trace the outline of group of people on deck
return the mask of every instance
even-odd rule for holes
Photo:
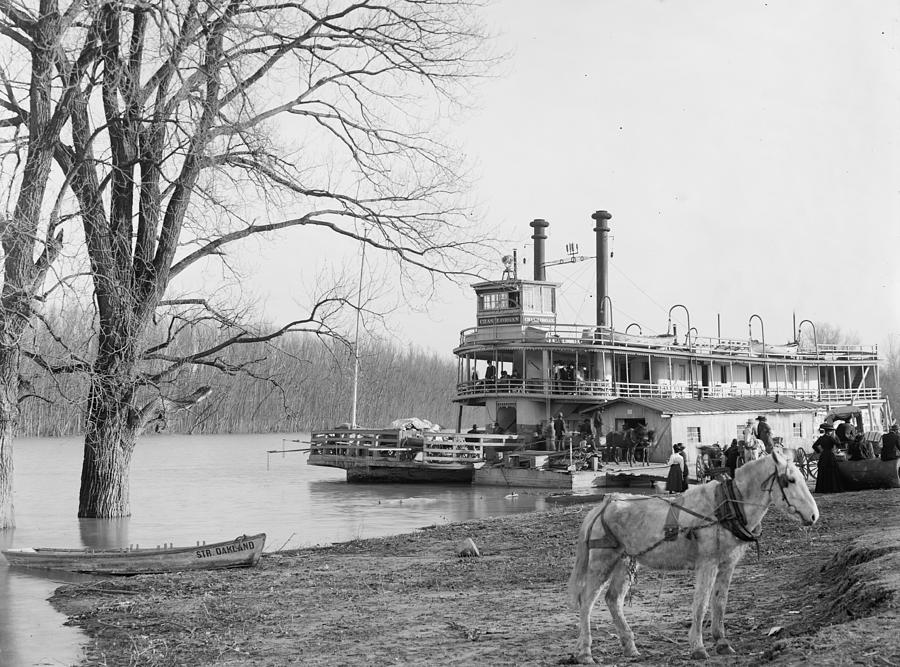
[[[813,443],[813,448],[819,455],[815,493],[834,493],[844,490],[841,478],[839,474],[835,449],[846,446],[848,460],[861,460],[873,457],[862,437],[848,421],[843,423],[836,429],[831,423],[825,422],[819,426],[820,437]],[[881,436],[881,447],[880,458],[884,461],[900,459],[900,427],[896,423],[891,425],[888,432]]]

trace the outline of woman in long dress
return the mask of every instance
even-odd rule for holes
[[[680,455],[681,444],[678,443],[673,446],[673,451],[668,461],[669,466],[669,470],[666,484],[666,488],[669,493],[679,493],[685,490],[684,483],[684,472],[686,469],[685,459]]]
[[[820,452],[815,489],[815,493],[833,493],[842,491],[842,485],[838,470],[834,449],[838,444],[832,425],[824,422],[819,429],[822,434],[813,445],[814,450]]]

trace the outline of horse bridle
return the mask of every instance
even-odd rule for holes
[[[779,471],[778,461],[773,450],[772,456],[775,467],[775,471],[762,482],[761,488],[765,488],[768,481],[768,488],[766,489],[771,496],[773,489],[777,483],[783,499],[788,508],[793,512],[803,518],[803,514],[791,503],[786,494],[785,489],[796,480],[790,480],[787,475],[787,465],[783,471]]]

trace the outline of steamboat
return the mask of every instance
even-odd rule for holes
[[[598,413],[603,432],[623,432],[638,426],[655,432],[655,445],[648,453],[652,463],[664,464],[676,443],[683,443],[689,464],[700,460],[706,447],[741,438],[750,424],[762,415],[785,447],[797,449],[814,441],[819,423],[826,415],[853,412],[862,430],[880,433],[892,422],[891,406],[880,389],[878,346],[818,343],[814,322],[804,320],[794,325],[795,339],[775,346],[766,341],[763,320],[755,313],[748,318],[748,338],[700,337],[690,325],[690,312],[680,303],[670,308],[666,334],[646,337],[634,323],[621,330],[615,328],[608,285],[610,213],[599,210],[591,216],[596,237],[596,322],[568,323],[557,321],[558,284],[547,280],[546,267],[562,262],[546,260],[547,220],[533,220],[533,277],[525,280],[518,276],[516,258],[510,257],[500,280],[475,283],[477,325],[463,330],[454,352],[459,366],[455,400],[459,407],[459,428],[464,406],[480,406],[495,432],[517,435],[524,447],[511,471],[509,465],[484,466],[473,475],[474,483],[493,484],[602,485],[583,471],[562,470],[572,478],[548,482],[542,453],[532,452],[532,443],[541,443],[552,419],[563,418],[566,433],[576,433],[586,417]],[[673,311],[687,316],[688,329],[681,336],[672,322]],[[752,336],[754,324],[761,337]]]
[[[501,279],[475,283],[476,326],[463,329],[454,352],[459,373],[453,400],[458,406],[457,430],[406,436],[396,429],[386,432],[364,429],[342,429],[313,433],[309,464],[345,468],[351,481],[461,481],[475,484],[577,489],[622,483],[622,474],[659,479],[675,444],[682,442],[689,464],[701,461],[707,448],[742,438],[751,424],[763,416],[784,447],[798,449],[814,441],[818,423],[829,414],[853,413],[861,430],[880,434],[892,421],[891,406],[880,389],[878,346],[819,343],[813,321],[794,322],[794,340],[776,345],[766,342],[763,321],[756,313],[748,318],[748,338],[700,337],[690,325],[690,312],[681,303],[671,306],[665,335],[644,335],[635,323],[619,331],[613,324],[612,298],[608,290],[610,213],[598,210],[592,216],[596,238],[596,321],[589,323],[561,323],[557,316],[558,283],[547,280],[546,268],[562,262],[546,260],[547,220],[533,220],[533,278],[519,278],[516,255],[506,257]],[[600,438],[638,428],[655,433],[643,466],[600,466],[576,461],[585,423],[593,420]],[[465,407],[483,409],[482,427],[462,434]],[[671,318],[676,311],[687,316],[687,330],[680,335]],[[564,438],[546,437],[553,421],[563,424]],[[752,336],[755,323],[761,337]]]

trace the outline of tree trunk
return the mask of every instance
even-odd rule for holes
[[[133,382],[127,375],[109,374],[100,371],[95,373],[95,378],[90,393],[80,491],[78,518],[115,518],[130,516],[130,464],[139,428],[134,419],[133,396]]]
[[[14,433],[19,414],[18,399],[18,377],[19,357],[18,348],[0,349],[0,530],[15,527],[13,500],[13,447]]]

